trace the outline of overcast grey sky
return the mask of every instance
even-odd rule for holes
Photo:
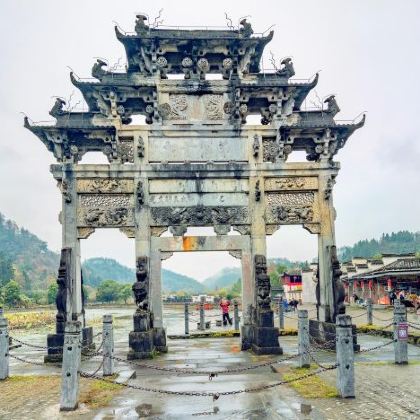
[[[384,0],[293,0],[228,1],[214,0],[208,2],[167,0],[151,2],[103,0],[73,1],[41,0],[0,0],[0,39],[1,47],[0,88],[1,147],[0,160],[0,211],[48,242],[51,249],[59,251],[61,236],[57,216],[61,205],[60,196],[48,167],[53,161],[53,157],[36,137],[22,127],[22,110],[34,120],[49,120],[48,111],[52,107],[54,94],[67,98],[74,90],[68,76],[70,66],[80,76],[88,77],[95,57],[105,57],[112,63],[125,56],[123,46],[116,40],[112,21],[117,21],[127,32],[134,29],[135,12],[147,12],[153,19],[163,7],[164,25],[225,25],[224,11],[236,22],[241,16],[249,15],[255,31],[260,33],[275,23],[275,37],[266,50],[265,67],[269,66],[269,50],[278,58],[291,55],[294,60],[297,78],[308,78],[321,69],[320,81],[316,89],[319,97],[334,93],[342,110],[337,119],[352,119],[364,110],[368,111],[366,126],[354,134],[338,156],[342,166],[334,191],[337,214],[336,228],[338,246],[351,244],[360,239],[402,229],[420,230],[420,204],[419,183],[420,141],[418,132],[419,112],[420,27],[418,21],[420,14],[420,2],[415,0],[394,1]],[[295,259],[311,259],[316,253],[316,238],[299,227],[281,229],[268,240],[268,256],[284,256]],[[127,265],[133,265],[134,244],[118,232],[96,232],[83,246],[83,257],[110,256]],[[238,264],[228,255],[196,255],[183,254],[165,261],[165,267],[202,279],[226,265]]]

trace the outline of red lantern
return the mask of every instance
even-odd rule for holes
[[[368,285],[369,289],[372,290],[373,288],[373,280],[369,280]]]

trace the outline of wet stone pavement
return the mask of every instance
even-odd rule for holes
[[[95,419],[185,419],[201,417],[210,417],[216,419],[420,419],[420,348],[409,345],[409,360],[413,362],[407,366],[394,366],[393,361],[393,345],[356,355],[356,399],[343,400],[338,398],[316,399],[304,399],[291,386],[283,385],[256,393],[245,393],[220,397],[215,401],[210,397],[170,395],[125,388],[113,398],[108,407],[93,409],[82,406],[77,412],[62,414],[58,413],[59,389],[45,391],[40,399],[26,395],[23,404],[15,404],[11,412],[2,403],[3,398],[0,394],[0,419],[47,419],[64,418]],[[168,340],[169,352],[145,363],[172,368],[184,368],[210,371],[241,367],[283,358],[297,353],[297,337],[279,337],[284,351],[284,356],[255,356],[249,352],[240,352],[240,337],[182,340],[182,339]],[[158,371],[130,365],[124,362],[116,362],[116,371],[136,370],[136,378],[129,381],[131,385],[171,391],[221,392],[251,388],[280,381],[282,376],[268,366],[244,372],[217,375],[211,382],[207,375],[195,375]],[[97,310],[90,317],[112,312],[115,320],[115,351],[117,356],[126,359],[128,331],[131,327],[131,316],[134,311],[130,308]],[[11,359],[11,375],[60,375],[60,369],[52,367],[29,365]],[[183,331],[183,317],[181,310],[167,309],[165,314],[167,333],[178,334]],[[362,348],[369,348],[389,342],[388,338],[359,335],[359,342]],[[11,352],[26,359],[42,360],[43,351],[22,347]],[[14,335],[33,344],[45,345],[45,331],[41,333],[34,332]],[[329,365],[335,363],[335,354],[319,350],[314,355],[321,364]],[[100,356],[83,362],[82,369],[92,373],[100,364]],[[336,370],[319,374],[326,382],[335,385]],[[281,363],[290,366],[296,366],[295,359]]]

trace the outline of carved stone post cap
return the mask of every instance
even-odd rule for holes
[[[65,329],[65,333],[74,334],[79,334],[81,329],[81,322],[79,321],[67,321],[66,324]]]
[[[342,314],[344,315],[337,315],[336,322],[337,327],[345,327],[345,328],[353,326],[352,325],[352,320],[350,315],[346,315]]]
[[[103,323],[112,323],[113,321],[113,316],[110,314],[106,314],[104,315],[103,316]]]
[[[298,310],[298,318],[308,318],[308,310],[302,309],[303,310]]]

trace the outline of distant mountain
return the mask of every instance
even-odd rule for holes
[[[204,285],[196,280],[187,276],[179,274],[170,270],[162,269],[162,288],[165,293],[169,293],[176,292],[182,290],[189,293],[198,294],[203,293],[207,290]]]
[[[82,265],[82,270],[84,283],[93,287],[97,287],[103,280],[114,280],[121,283],[133,283],[135,280],[135,271],[117,262],[116,260],[108,258],[91,258],[84,261]]]
[[[49,250],[46,243],[24,228],[19,228],[15,222],[8,220],[0,213],[0,273],[3,273],[4,278],[0,278],[0,285],[12,279],[6,273],[11,272],[1,265],[10,265],[12,266],[13,279],[19,283],[24,291],[39,290],[46,289],[48,281],[56,277],[59,261],[59,255]]]
[[[228,267],[221,270],[214,275],[205,279],[202,283],[208,290],[215,290],[223,288],[230,287],[241,277],[241,267]]]
[[[104,280],[111,279],[121,283],[133,283],[135,280],[135,270],[127,267],[110,258],[92,258],[85,261],[82,265],[84,284],[96,287]],[[204,293],[205,287],[195,279],[179,274],[169,270],[162,269],[162,288],[164,293],[172,293],[182,290],[189,293]]]
[[[391,234],[383,234],[378,241],[377,239],[363,240],[359,241],[352,246],[347,246],[339,248],[338,255],[341,261],[346,261],[350,260],[354,257],[359,257],[370,258],[380,254],[389,253],[401,254],[404,253],[420,252],[420,232],[399,231]]]

